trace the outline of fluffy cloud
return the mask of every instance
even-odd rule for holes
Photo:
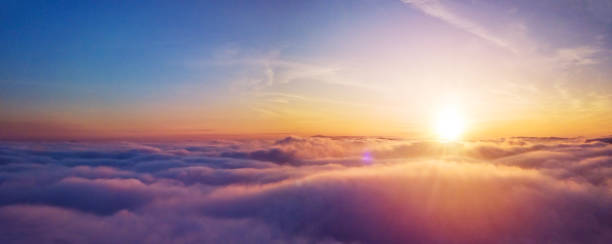
[[[120,242],[181,243],[255,242],[262,243],[499,243],[608,243],[612,240],[612,146],[608,138],[586,140],[581,138],[508,138],[495,140],[448,143],[381,138],[319,137],[289,137],[278,140],[217,140],[193,142],[5,142],[0,144],[0,242],[5,243],[116,243]]]

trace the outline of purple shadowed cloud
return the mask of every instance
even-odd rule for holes
[[[0,243],[340,243],[608,243],[612,241],[612,145],[609,138],[587,140],[579,138],[507,138],[498,140],[445,143],[379,138],[340,137],[289,137],[279,140],[255,140],[139,143],[127,142],[0,142]]]

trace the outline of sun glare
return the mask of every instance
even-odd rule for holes
[[[447,107],[439,111],[436,121],[435,127],[438,138],[442,141],[448,142],[455,141],[459,140],[464,132],[465,126],[465,121],[461,115],[457,108],[451,107]]]

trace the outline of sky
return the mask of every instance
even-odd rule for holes
[[[501,243],[612,243],[612,0],[511,0],[503,1],[385,0],[112,1],[7,1],[0,7],[0,244],[60,243],[173,243],[180,244],[225,243],[308,244],[381,243],[484,244]]]
[[[233,135],[240,137],[283,134],[308,135],[390,136],[427,139],[433,135],[437,113],[450,107],[464,119],[464,138],[490,138],[512,136],[596,137],[612,134],[612,1],[478,1],[392,0],[316,1],[156,1],[145,3],[131,1],[5,1],[0,15],[0,138],[69,138],[203,136]]]

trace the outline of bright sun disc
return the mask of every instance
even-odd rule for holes
[[[454,141],[459,140],[464,130],[465,123],[463,118],[460,114],[456,108],[449,107],[440,111],[437,118],[436,123],[436,132],[439,139],[443,141]]]

